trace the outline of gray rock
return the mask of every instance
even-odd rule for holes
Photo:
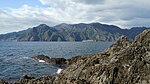
[[[137,36],[134,41],[130,42],[128,41],[126,37],[122,37],[114,44],[108,49],[104,52],[96,54],[90,55],[81,56],[75,57],[71,59],[67,60],[69,62],[69,66],[64,69],[60,74],[53,77],[43,77],[35,79],[36,78],[25,77],[24,79],[17,81],[17,83],[15,84],[149,84],[150,82],[150,53],[149,46],[150,48],[150,30],[147,30]],[[47,57],[44,58],[47,59]]]
[[[32,58],[36,60],[44,60],[45,62],[57,64],[66,64],[66,59],[62,58],[51,58],[47,56],[43,55],[39,55],[37,56],[33,56]]]

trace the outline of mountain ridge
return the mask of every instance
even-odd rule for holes
[[[79,41],[88,40],[105,41],[116,41],[120,36],[124,35],[128,37],[131,40],[135,38],[135,36],[147,29],[150,29],[150,28],[146,27],[134,27],[130,29],[122,29],[119,27],[114,25],[110,25],[98,23],[91,23],[87,24],[85,23],[73,24],[69,24],[64,23],[51,27],[45,24],[41,24],[35,27],[24,30],[18,32],[14,32],[5,34],[1,34],[0,37],[0,41]]]
[[[64,84],[149,84],[150,82],[150,30],[144,30],[143,32],[136,36],[134,40],[130,42],[126,36],[122,36],[113,44],[108,48],[102,52],[96,53],[97,54],[86,55],[82,55],[74,57],[70,59],[56,58],[48,58],[47,56],[41,55],[33,57],[33,59],[38,60],[44,60],[49,63],[53,62],[56,63],[56,62],[62,64],[67,63],[67,65],[58,75],[52,76],[42,76],[38,78],[33,77],[31,76],[25,75],[13,83],[14,84]],[[3,84],[8,82],[6,81],[0,80]]]

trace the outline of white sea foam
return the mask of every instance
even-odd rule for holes
[[[46,62],[43,60],[39,60],[39,62]]]
[[[61,71],[64,69],[59,68],[56,73],[58,74],[62,72]]]
[[[29,59],[29,57],[22,57],[25,59]]]

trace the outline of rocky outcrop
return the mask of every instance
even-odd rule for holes
[[[149,45],[145,45],[145,43],[150,43],[149,40],[150,38],[149,31],[144,31],[142,34],[138,35],[135,41],[131,42],[131,43],[124,37],[118,40],[118,42],[110,47],[110,49],[108,49],[107,53],[96,54],[92,56],[85,59],[81,59],[77,62],[73,64],[64,70],[58,77],[59,78],[54,81],[66,79],[67,80],[62,83],[75,83],[79,80],[85,80],[90,83],[93,84],[118,84],[116,83],[121,84],[127,83],[128,84],[133,84],[138,83],[145,84],[150,82],[150,77],[149,79],[150,74],[149,72],[150,68],[149,62],[148,60],[150,59],[149,57],[150,55],[146,53],[150,52],[146,49],[150,47]],[[142,40],[138,39],[138,37],[143,38]]]
[[[26,82],[22,82],[19,80],[18,79],[17,84],[149,84],[150,82],[150,35],[150,30],[147,30],[137,36],[134,41],[130,42],[129,42],[127,38],[123,36],[118,41],[105,51],[104,52],[92,55],[78,57],[74,57],[74,58],[69,60],[71,64],[58,75],[53,77],[43,77],[36,79],[37,78],[31,79],[30,79]]]
[[[36,60],[42,60],[48,63],[61,64],[66,64],[66,59],[62,58],[51,58],[47,56],[43,55],[39,55],[37,56],[33,56],[32,58]]]
[[[144,30],[142,34],[141,32],[141,34],[136,36],[135,39],[134,43],[141,44],[141,45],[146,47],[150,46],[150,31],[149,30],[145,30],[145,32]]]
[[[125,48],[129,47],[130,43],[127,37],[128,36],[121,36],[116,43],[112,44],[104,53],[115,54],[113,53],[120,52],[122,50],[127,49]]]
[[[84,56],[81,55],[81,56],[72,57],[71,59],[59,58],[51,58],[48,56],[42,55],[38,55],[36,56],[30,57],[33,58],[33,59],[38,61],[41,60],[48,63],[60,64],[64,65],[62,64],[69,65],[70,65],[76,62],[80,59],[84,59],[88,57],[88,55]]]
[[[142,84],[146,84],[150,83],[150,54],[147,54],[150,52],[148,49],[150,46],[150,29],[149,31],[145,31],[139,35],[137,37],[134,42],[129,42],[125,37],[121,37],[121,39],[119,39],[117,43],[111,46],[110,49],[106,50],[106,52],[98,54],[88,57],[84,59],[80,59],[76,62],[71,65],[64,70],[62,71],[63,72],[56,77],[55,76],[54,84],[60,83],[60,82],[64,84],[77,84],[79,80],[83,80],[91,84],[137,84],[135,83]]]

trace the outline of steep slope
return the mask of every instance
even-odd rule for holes
[[[99,23],[93,23],[87,24],[83,23],[77,24],[68,24],[62,23],[64,24],[61,24],[53,27],[56,28],[64,37],[65,35],[65,39],[70,41],[74,40],[73,41],[91,40],[104,41],[116,41],[120,36],[124,35],[128,37],[130,39],[128,40],[132,40],[136,37],[135,36],[147,29],[150,29],[150,28],[142,27],[136,27],[129,29],[122,29],[116,26],[112,25],[103,24]]]
[[[27,30],[20,31],[18,32],[14,32],[5,34],[1,34],[0,37],[0,41],[17,41],[17,37],[18,37],[26,33],[28,33],[32,30],[31,29],[27,29]]]
[[[15,32],[6,34],[0,35],[0,41],[81,41],[86,40],[103,41],[116,41],[120,36],[124,35],[126,36],[131,40],[137,35],[143,31],[150,28],[143,27],[139,27],[128,29],[122,29],[118,27],[113,25],[109,25],[98,23],[93,23],[87,24],[83,23],[75,24],[68,24],[62,23],[64,24],[57,25],[53,27],[50,27],[45,24],[42,24],[36,27],[35,27],[25,30],[19,32]]]
[[[19,42],[20,41],[64,41],[65,39],[59,34],[57,30],[44,24],[42,24],[36,27],[33,27],[30,31],[30,32],[25,33],[21,35],[17,38]]]
[[[98,23],[94,23],[88,24],[81,23],[79,24],[61,24],[54,27],[55,28],[63,35],[66,36],[65,39],[71,41],[75,41],[90,40],[105,41],[113,41],[117,40],[117,38],[121,36],[121,29],[119,27],[111,25],[106,25]]]
[[[136,36],[141,33],[141,32],[145,30],[150,29],[150,28],[144,27],[134,27],[130,29],[124,29],[124,31],[122,31],[122,34],[128,37],[130,39],[128,40],[133,40],[135,37]]]
[[[53,83],[55,84],[59,83],[66,84],[74,84],[78,83],[89,84],[131,84],[139,83],[137,84],[146,84],[150,83],[150,29],[149,31],[145,31],[141,34],[137,36],[135,40],[133,42],[129,42],[126,37],[122,37],[118,40],[116,44],[112,45],[109,49],[102,53],[96,54],[95,55],[82,58],[76,62],[71,65],[63,71],[62,72],[58,77],[56,77]]]
[[[150,82],[150,30],[145,30],[145,31],[137,36],[136,37],[134,41],[130,42],[128,40],[126,36],[122,36],[118,41],[109,48],[103,52],[92,55],[89,55],[79,56],[76,58],[78,59],[73,62],[67,68],[62,71],[59,75],[52,77],[47,76],[39,78],[34,78],[26,76],[17,81],[16,80],[16,84],[38,84],[36,83],[43,84],[149,84]]]
[[[63,41],[66,39],[62,38],[64,37],[60,35],[57,30],[53,28],[46,25],[46,24],[42,24],[36,27],[31,28],[23,31],[12,33],[1,35],[0,36],[0,41]]]

